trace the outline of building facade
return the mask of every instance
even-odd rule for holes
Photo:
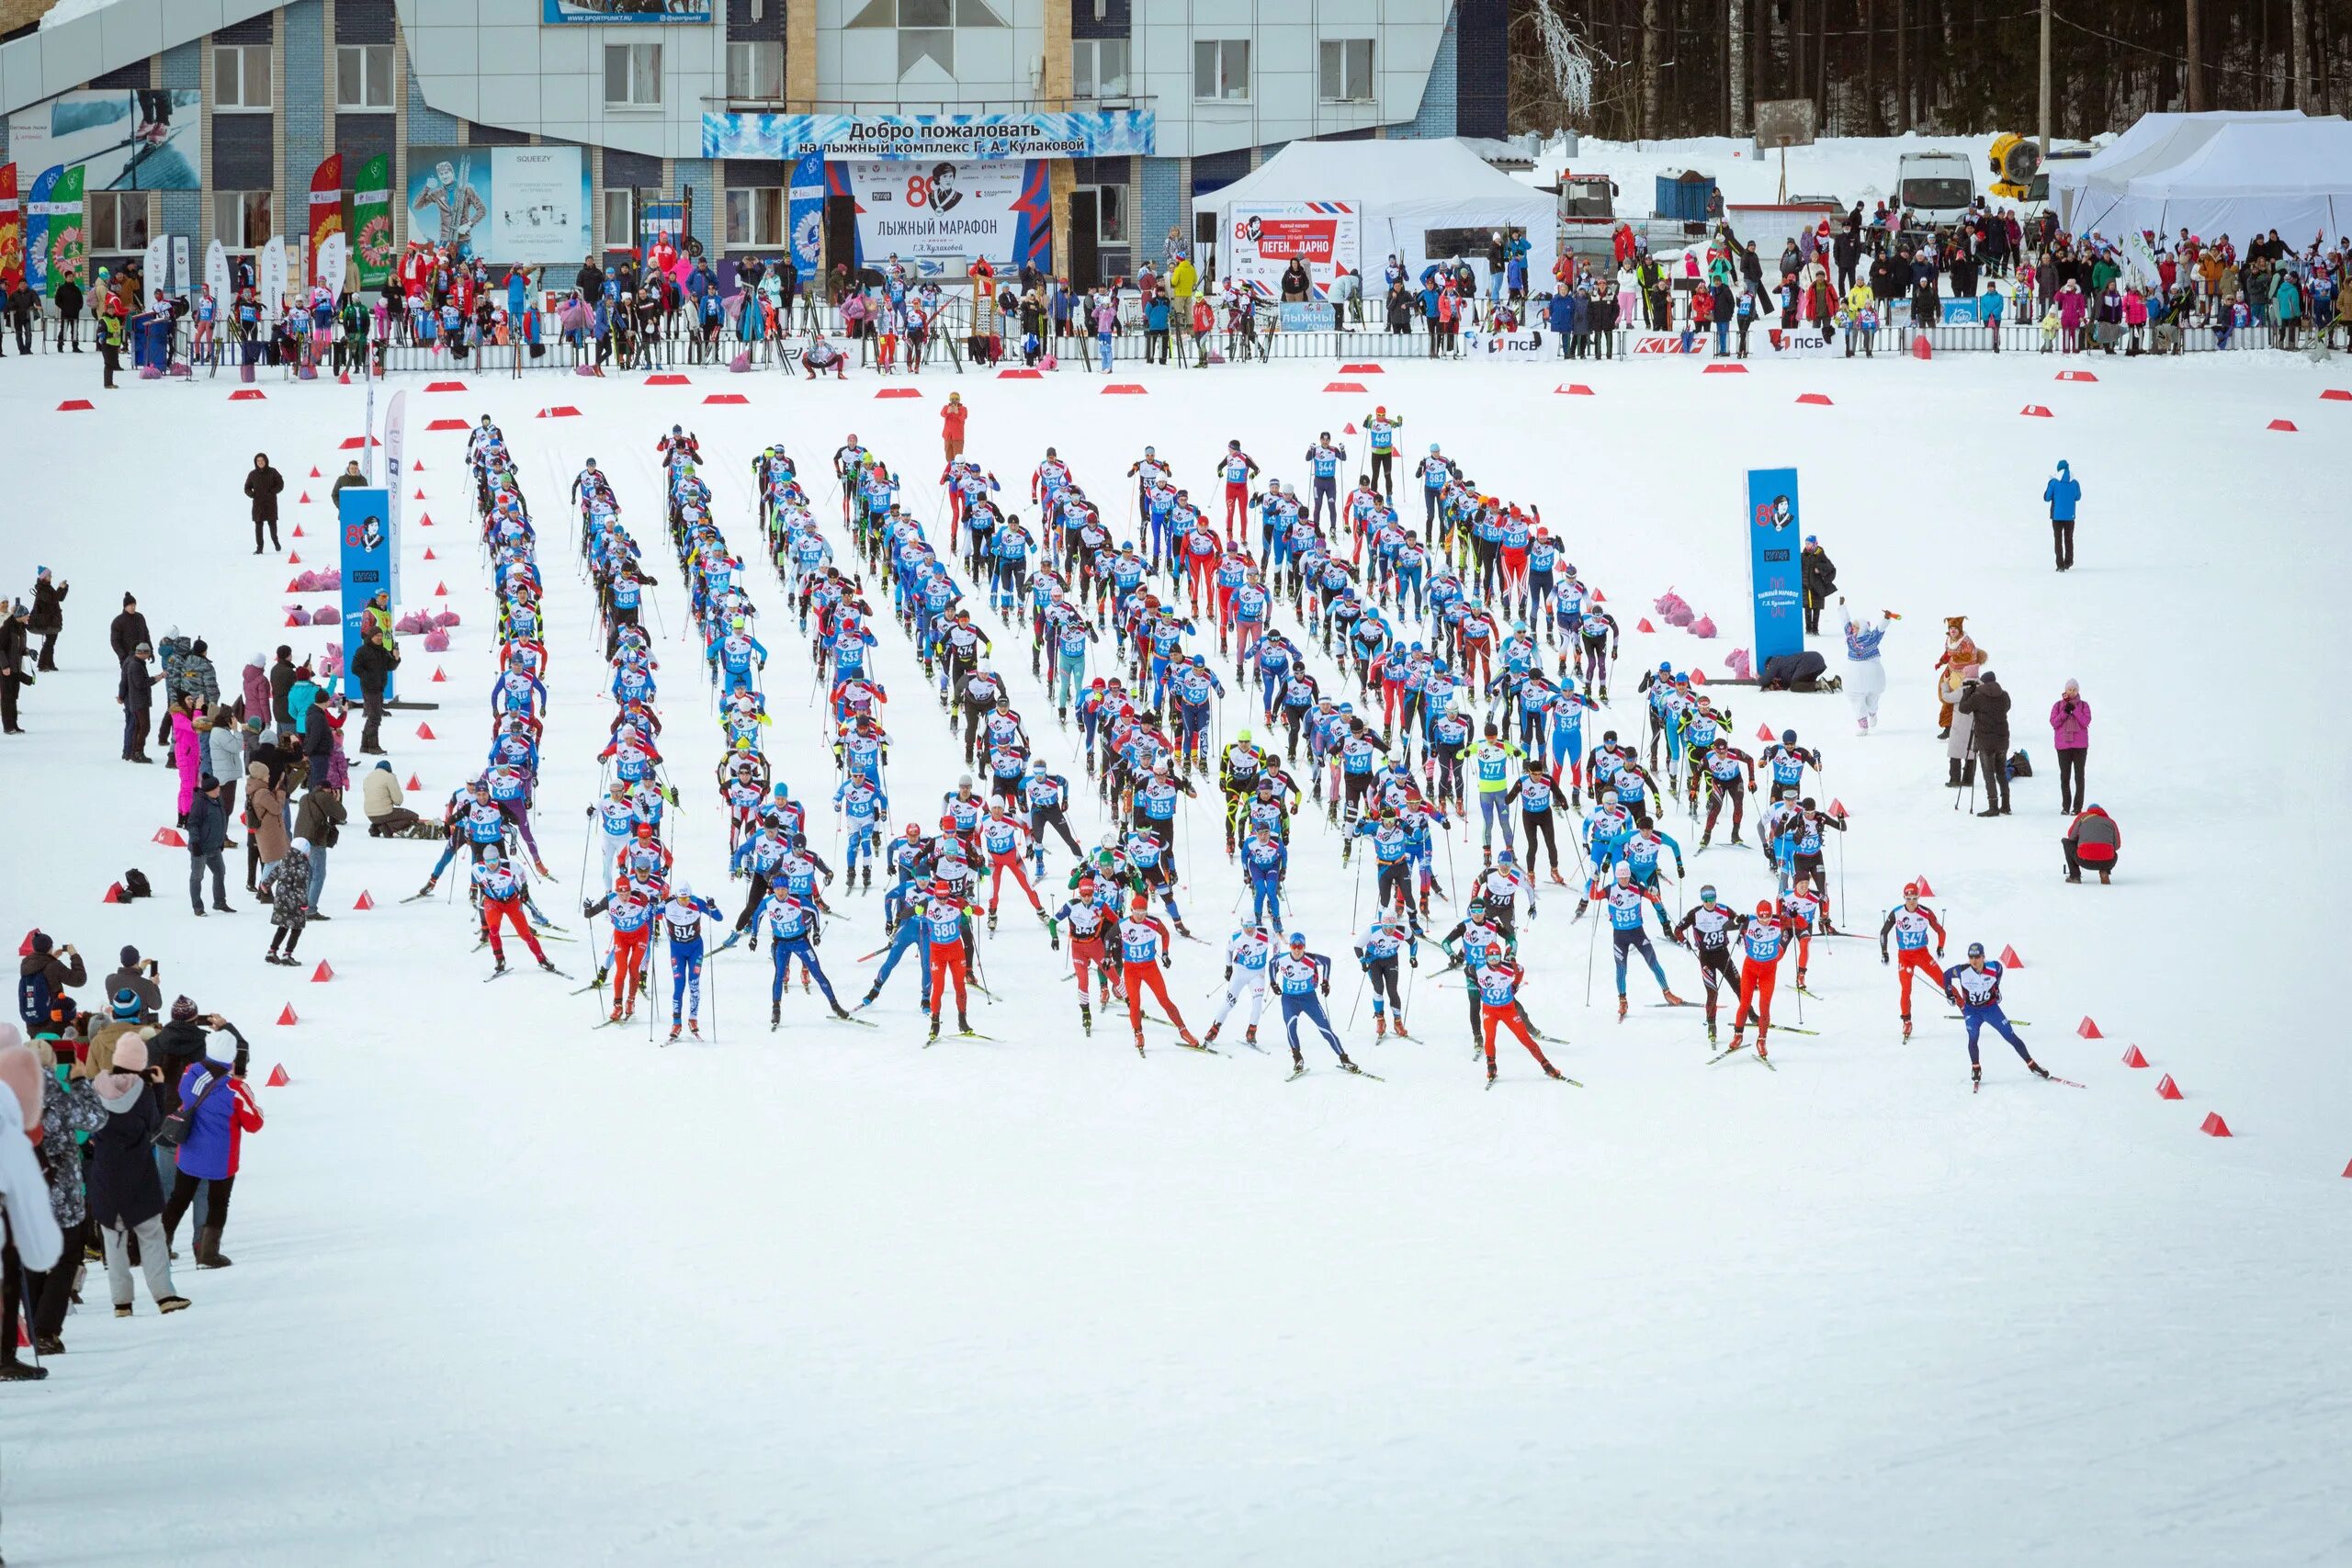
[[[1504,130],[1504,0],[7,0],[0,18],[17,28],[0,40],[0,161],[16,164],[20,192],[57,161],[86,157],[85,230],[94,259],[134,254],[159,233],[250,255],[277,233],[300,254],[316,167],[339,152],[346,187],[371,158],[389,160],[394,239],[435,238],[451,172],[506,168],[512,148],[578,149],[584,248],[608,252],[640,244],[650,222],[680,224],[712,256],[781,254],[790,236],[792,164],[752,154],[710,127],[776,121],[912,124],[1043,112],[1148,128],[1105,154],[1082,146],[1030,160],[1038,251],[1081,284],[1130,274],[1188,233],[1191,197],[1235,180],[1288,141],[1327,137],[1501,136]],[[876,170],[830,157],[823,247],[829,263],[859,245],[854,197],[888,189]],[[503,173],[481,220],[519,235],[538,209]],[[98,117],[127,100],[171,123],[110,138]],[[531,256],[548,264],[550,283],[568,277],[545,237]],[[932,270],[962,270],[943,244]]]

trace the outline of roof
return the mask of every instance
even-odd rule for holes
[[[1355,201],[1370,211],[1475,213],[1475,220],[1503,220],[1523,225],[1538,219],[1548,234],[1556,212],[1551,197],[1490,165],[1459,138],[1291,142],[1244,178],[1194,199],[1194,212],[1216,212],[1235,204],[1294,201]]]
[[[0,45],[0,114],[12,113],[79,87],[97,77],[276,8],[274,0],[61,0],[34,30]]]

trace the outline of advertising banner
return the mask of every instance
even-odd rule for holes
[[[17,164],[0,164],[0,281],[11,285],[25,272],[25,222],[17,187]]]
[[[66,169],[51,189],[46,207],[48,221],[46,247],[49,292],[53,297],[56,288],[66,277],[86,286],[84,264],[86,252],[86,231],[84,209],[85,169],[78,165]]]
[[[1016,266],[1050,240],[1050,197],[1045,160],[1023,163],[910,164],[903,162],[852,161],[845,165],[856,207],[860,258],[869,265],[894,253],[906,260],[985,258],[1001,268]]]
[[[172,237],[172,268],[173,272],[172,291],[184,298],[192,296],[193,291],[191,281],[191,251],[189,235],[176,234]]]
[[[1806,323],[1792,328],[1770,326],[1760,329],[1750,328],[1750,352],[1758,357],[1793,359],[1830,356],[1834,347],[1823,328],[1816,324]]]
[[[273,317],[281,316],[285,309],[289,281],[288,250],[284,236],[273,233],[260,254],[257,278],[259,298],[266,312]]]
[[[320,265],[322,246],[330,235],[339,235],[345,231],[342,202],[343,164],[341,153],[331,153],[318,164],[311,178],[309,189],[307,243],[305,253],[306,275],[313,284],[323,282],[331,288],[340,288],[340,265],[333,278],[325,277]]]
[[[53,190],[64,172],[62,166],[51,166],[34,177],[23,205],[26,281],[33,290],[46,297],[52,293],[48,282],[48,255],[49,208]]]
[[[1800,550],[1803,534],[1798,501],[1798,472],[1795,468],[1749,469],[1747,475],[1747,525],[1753,615],[1753,659],[1758,670],[1769,658],[1804,651],[1804,630]]]
[[[1282,275],[1294,259],[1305,261],[1315,298],[1325,299],[1340,267],[1352,273],[1360,270],[1360,213],[1353,204],[1336,202],[1280,202],[1233,205],[1225,209],[1225,270],[1227,280],[1237,280],[1261,298],[1280,298]]]
[[[394,393],[386,405],[382,439],[386,465],[385,471],[391,492],[387,512],[388,519],[396,536],[401,522],[402,500],[400,491],[400,477],[403,470],[405,434],[405,393],[404,389]],[[389,581],[397,601],[399,563],[396,554],[390,565]]]
[[[707,24],[713,20],[713,11],[707,0],[542,0],[542,25],[574,24]]]
[[[214,298],[222,311],[224,321],[230,310],[232,279],[225,249],[219,239],[209,242],[206,254],[205,282],[212,289]]]
[[[390,211],[390,167],[389,156],[380,154],[361,164],[353,186],[350,221],[359,269],[359,287],[366,291],[379,289],[391,276],[398,252]]]
[[[810,152],[795,161],[788,191],[789,242],[796,265],[802,278],[813,278],[821,257],[823,239],[823,206],[827,192],[824,159],[820,153]]]
[[[1542,355],[1547,348],[1547,339],[1540,329],[1521,328],[1508,333],[1465,330],[1461,334],[1466,355],[1498,357],[1523,357]],[[1556,357],[1558,353],[1556,341],[1549,344],[1550,352]]]
[[[353,657],[358,648],[365,612],[370,599],[379,592],[393,593],[392,604],[398,604],[392,575],[399,556],[396,526],[390,511],[390,491],[356,485],[345,488],[338,498],[338,522],[341,539],[340,555],[343,665],[345,695],[355,703],[362,698],[356,678],[349,673]],[[393,699],[397,671],[387,679],[386,700]]]
[[[329,235],[321,244],[314,265],[313,283],[323,287],[340,295],[347,273],[348,249],[346,236],[339,231]]]
[[[149,304],[169,294],[169,280],[168,270],[170,236],[158,232],[151,240],[144,252],[141,275]]]
[[[705,113],[703,119],[704,157],[797,161],[813,152],[831,160],[866,160],[973,162],[1153,154],[1157,117],[1149,110],[1093,111],[922,115],[777,114]]]
[[[51,164],[85,168],[86,188],[96,190],[198,190],[203,162],[201,96],[196,89],[112,89],[67,92],[8,117],[9,152],[26,166]]]
[[[591,249],[588,170],[581,148],[554,146],[411,146],[406,199],[408,236],[492,263],[531,265],[577,264]]]

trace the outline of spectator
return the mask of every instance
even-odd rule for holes
[[[203,769],[220,782],[225,850],[239,847],[237,840],[225,837],[228,825],[235,820],[236,782],[243,776],[245,761],[242,729],[228,704],[217,704],[209,719],[209,728],[201,722],[198,728],[205,730],[206,750]]]
[[[330,491],[330,504],[335,506],[339,516],[339,496],[345,489],[365,485],[367,481],[361,471],[358,459],[347,459],[345,468],[333,482]]]
[[[242,1062],[220,1059],[223,1052],[243,1053],[243,1042],[223,1030],[208,1037],[206,1056],[187,1067],[179,1085],[180,1100],[188,1107],[187,1134],[177,1149],[174,1183],[163,1216],[167,1247],[201,1186],[209,1209],[198,1224],[194,1257],[198,1269],[232,1267],[232,1261],[219,1251],[240,1158],[242,1134],[263,1129],[261,1111],[244,1078]]]
[[[297,813],[294,832],[296,843],[307,843],[305,919],[326,919],[318,908],[328,869],[328,852],[339,839],[339,826],[348,818],[339,788],[322,783],[315,774],[311,787],[306,791]]]
[[[17,998],[19,1015],[27,1032],[35,1036],[61,1034],[76,1012],[76,1003],[69,992],[88,983],[86,965],[74,944],[57,946],[48,932],[36,930],[29,938],[29,950],[20,961]]]
[[[84,1150],[88,1220],[101,1234],[114,1314],[119,1318],[133,1315],[130,1255],[134,1245],[155,1306],[165,1314],[190,1304],[173,1286],[169,1244],[162,1224],[164,1194],[151,1145],[164,1118],[156,1089],[164,1069],[151,1066],[148,1042],[134,1035],[116,1046],[110,1069],[92,1077],[93,1094],[107,1118],[89,1137]]]
[[[122,760],[150,765],[154,760],[146,753],[146,735],[154,686],[162,677],[148,671],[154,654],[151,646],[142,640],[121,661],[117,701],[123,709],[124,727]]]
[[[311,876],[311,844],[298,836],[287,841],[284,854],[264,876],[258,890],[271,899],[273,935],[265,961],[283,966],[297,966],[295,953],[308,916],[308,886]]]
[[[404,806],[404,792],[389,761],[380,761],[362,778],[363,812],[369,821],[371,837],[405,837],[423,821],[416,813]]]
[[[2074,563],[2074,530],[2081,492],[2080,483],[2072,477],[2069,462],[2061,459],[2056,466],[2056,471],[2045,486],[2044,499],[2050,509],[2056,569],[2060,572],[2069,570]]]
[[[70,591],[70,584],[53,580],[51,569],[43,566],[37,569],[37,576],[27,629],[29,634],[43,638],[36,667],[42,672],[54,671],[54,644],[62,632],[62,606]]]
[[[1807,535],[1801,554],[1801,577],[1806,633],[1819,636],[1819,622],[1823,607],[1836,592],[1837,580],[1835,565],[1819,543],[1816,536]]]
[[[2084,810],[2085,770],[2092,716],[2091,705],[2081,698],[2077,682],[2069,678],[2059,699],[2053,704],[2050,716],[2058,762],[2063,812],[2073,814]]]
[[[111,999],[129,989],[139,999],[134,1021],[148,1025],[156,1022],[163,1004],[160,987],[156,978],[158,965],[153,960],[142,960],[139,948],[128,944],[119,951],[119,967],[106,976],[102,984],[105,994]]]
[[[226,839],[227,818],[220,780],[209,773],[201,774],[187,818],[187,832],[190,859],[189,895],[194,914],[200,919],[208,913],[202,899],[201,881],[205,870],[210,870],[213,911],[235,912],[226,902],[223,852]]]
[[[75,277],[68,275],[59,283],[54,295],[58,314],[58,349],[62,352],[70,346],[73,353],[80,354],[79,325],[85,298],[83,289]]]
[[[31,1335],[35,1349],[42,1358],[63,1353],[62,1331],[85,1250],[87,1212],[79,1145],[81,1138],[103,1127],[106,1114],[77,1062],[68,1081],[61,1082],[56,1072],[57,1059],[53,1047],[42,1041],[34,1046],[42,1072],[41,1135],[35,1151],[46,1179],[51,1213],[63,1243],[59,1259],[47,1270],[27,1272],[23,1287],[31,1304]]]
[[[2120,829],[2100,806],[2090,804],[2074,818],[2061,841],[2066,866],[2066,881],[2079,884],[2083,867],[2086,865],[2097,871],[2100,884],[2109,884],[2112,871],[2120,856]]]
[[[257,892],[257,881],[265,877],[285,855],[288,843],[285,790],[271,780],[268,763],[256,760],[247,764],[245,822],[248,830],[245,843],[248,851],[245,886],[249,893]]]
[[[17,722],[19,688],[33,683],[34,677],[27,666],[29,656],[28,611],[21,603],[9,605],[0,623],[0,733],[12,735],[23,733]]]
[[[1967,682],[1956,705],[1957,711],[1971,717],[1971,747],[1976,762],[1984,772],[1987,806],[1978,816],[1987,818],[2010,814],[2009,784],[2005,767],[2009,747],[2008,715],[2012,699],[1988,669],[1974,681]]]
[[[267,531],[269,549],[275,550],[280,547],[277,531],[277,499],[284,487],[283,476],[271,466],[266,454],[257,452],[243,485],[243,492],[251,503],[250,511],[254,531],[254,554],[262,554],[265,526]]]
[[[126,592],[122,600],[123,609],[109,626],[109,648],[118,664],[141,644],[151,644],[152,638],[146,620],[139,609],[135,596]]]
[[[352,658],[350,672],[361,690],[364,721],[358,750],[364,755],[385,755],[379,743],[379,729],[384,715],[389,680],[401,660],[397,646],[390,635],[372,632],[363,639]]]

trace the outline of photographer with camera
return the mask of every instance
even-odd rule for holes
[[[120,966],[104,979],[104,993],[111,1000],[127,989],[136,993],[140,1006],[136,1021],[141,1024],[155,1024],[164,1006],[158,979],[159,966],[157,960],[142,959],[137,946],[126,945],[119,952]]]
[[[169,1244],[163,1226],[164,1190],[151,1145],[164,1119],[159,1095],[165,1069],[151,1062],[148,1042],[133,1034],[115,1045],[110,1070],[97,1073],[91,1081],[96,1099],[107,1117],[85,1145],[85,1168],[89,1222],[99,1230],[115,1316],[132,1316],[131,1258],[135,1255],[156,1308],[168,1314],[190,1304],[173,1286]]]
[[[77,1010],[69,990],[88,984],[86,966],[78,952],[71,943],[58,948],[49,934],[37,929],[29,935],[20,964],[17,1002],[19,1017],[28,1036],[61,1035]]]
[[[2007,770],[2009,739],[2008,717],[2012,699],[1988,669],[1975,679],[1963,682],[1962,694],[1955,705],[1956,712],[1970,716],[1970,741],[1976,765],[1982,772],[1985,782],[1986,808],[1977,814],[1987,818],[2010,813],[2010,788]]]
[[[177,1088],[181,1103],[156,1134],[156,1146],[175,1149],[175,1176],[163,1217],[167,1244],[175,1235],[180,1221],[201,1191],[208,1207],[198,1222],[194,1257],[198,1269],[232,1266],[219,1249],[238,1168],[243,1134],[261,1131],[265,1119],[244,1076],[249,1055],[243,1036],[214,1017],[222,1025],[205,1039],[205,1055],[184,1070]]]

